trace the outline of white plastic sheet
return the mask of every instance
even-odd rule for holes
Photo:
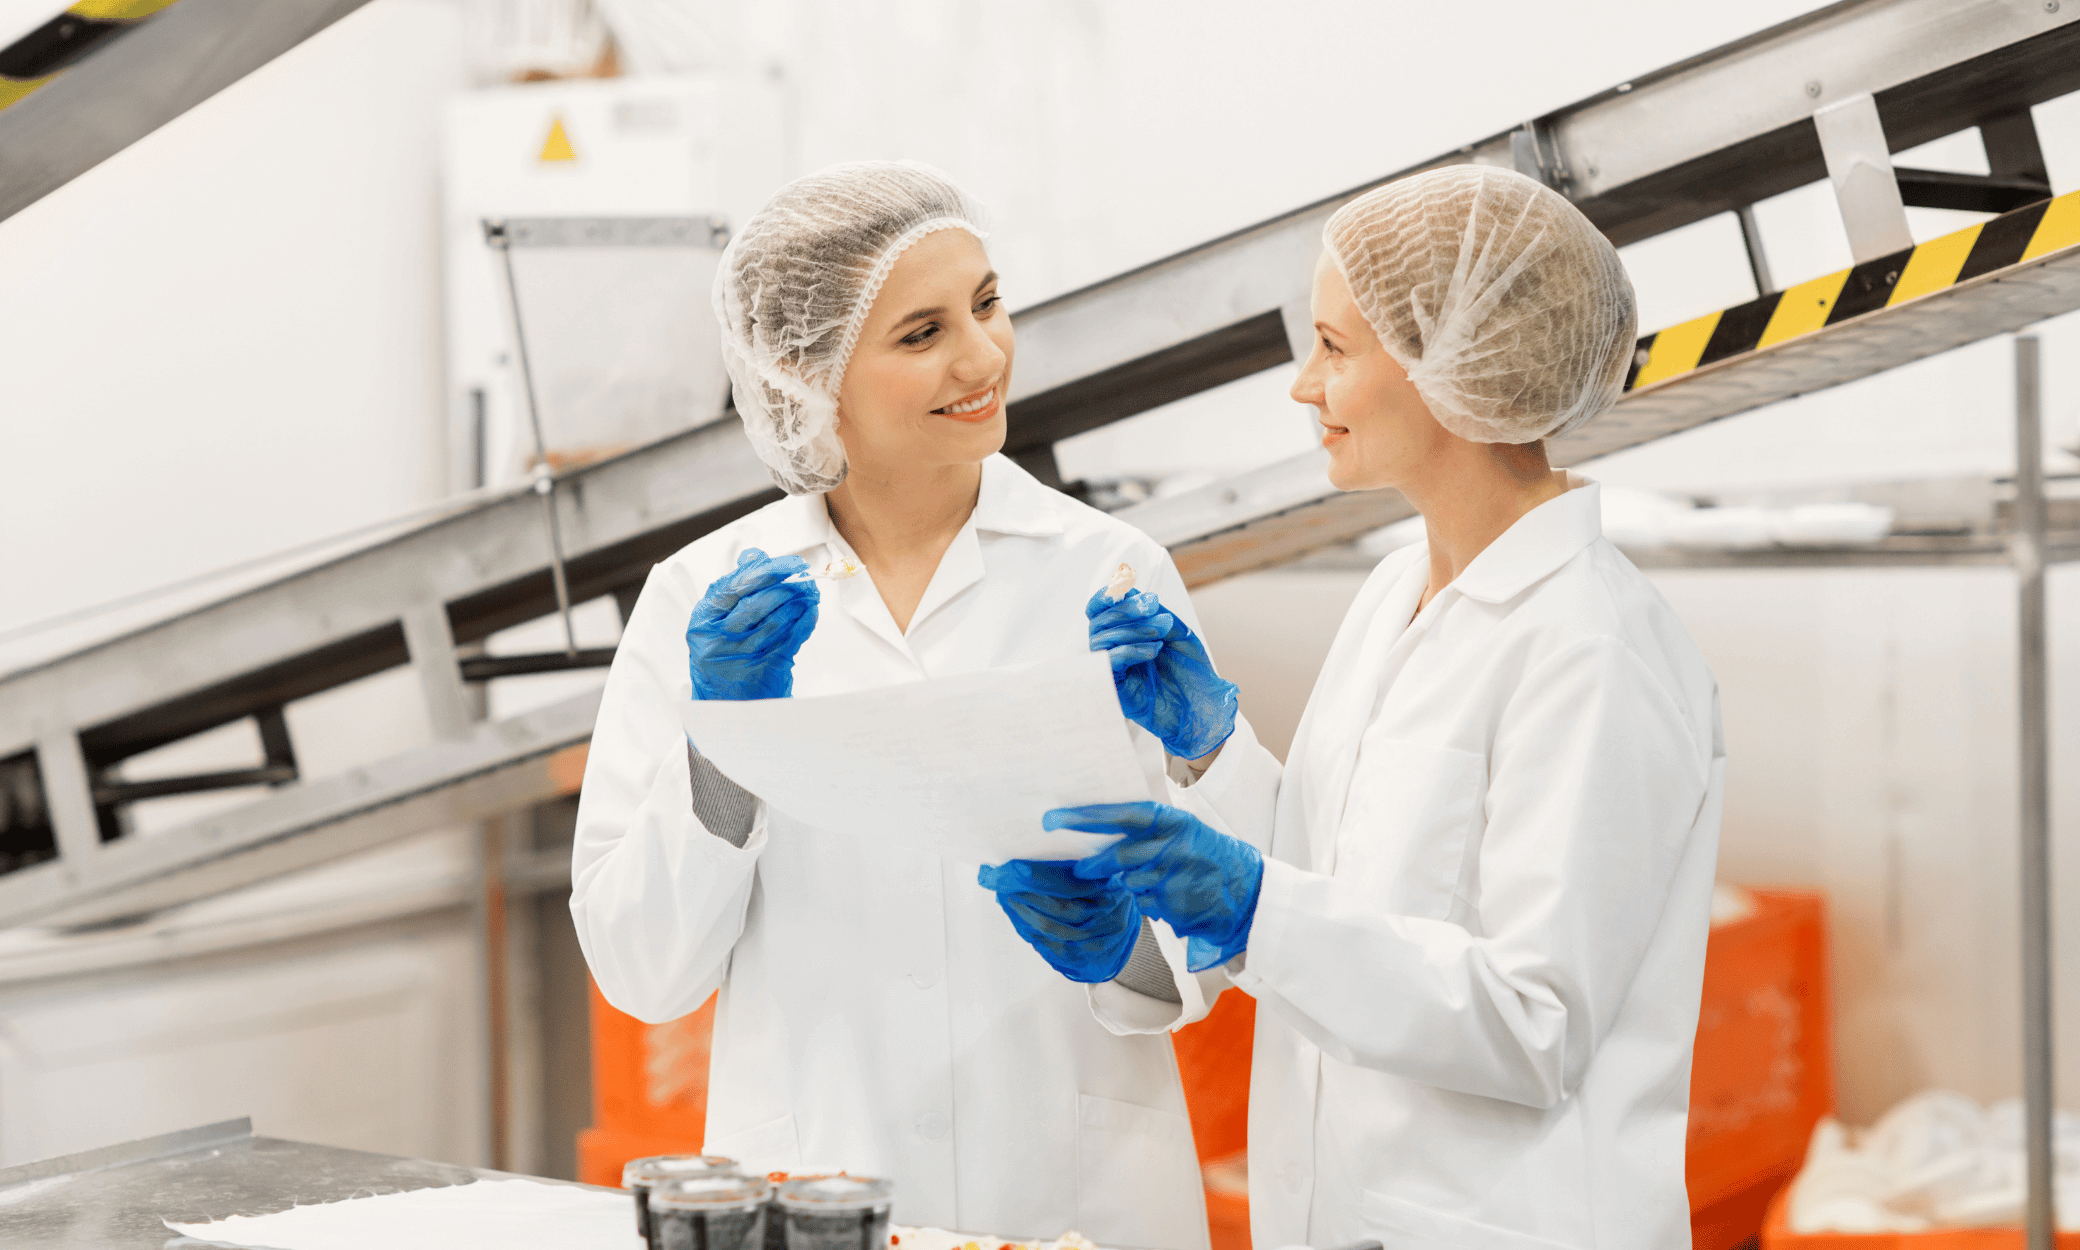
[[[338,1202],[297,1207],[272,1215],[237,1215],[203,1224],[165,1224],[188,1237],[220,1245],[275,1250],[456,1250],[460,1247],[495,1247],[499,1250],[642,1250],[643,1242],[636,1232],[631,1198],[627,1194],[518,1179],[508,1179],[361,1197]]]
[[[1117,836],[1041,829],[1041,816],[1052,807],[1148,799],[1151,791],[1133,750],[1105,656],[1088,653],[1047,661],[833,696],[747,701],[688,701],[682,705],[683,725],[696,748],[726,775],[782,812],[818,828],[859,834],[973,863],[999,863],[1012,858],[1076,860],[1118,840]]]

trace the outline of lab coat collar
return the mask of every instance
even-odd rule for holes
[[[1054,506],[1055,493],[1008,458],[998,453],[984,460],[978,502],[969,522],[956,536],[943,556],[911,621],[912,632],[932,614],[985,577],[985,564],[979,535],[983,531],[1033,537],[1061,535],[1063,526]]]
[[[1059,496],[1001,453],[983,461],[981,487],[970,525],[979,530],[1036,537],[1054,536],[1063,533],[1063,524],[1054,507]],[[821,494],[788,497],[776,507],[764,539],[767,555],[800,554],[832,541],[834,536],[825,499]]]
[[[1044,485],[1002,453],[990,456],[983,464],[981,489],[972,520],[975,528],[999,533],[1039,537],[1060,535],[1064,527],[1056,510],[1057,492]]]
[[[983,579],[985,569],[977,531],[1040,537],[1059,535],[1065,529],[1055,508],[1056,493],[1000,453],[984,460],[977,506],[945,553],[911,620],[912,630],[963,591]],[[820,494],[788,498],[778,508],[765,538],[767,555],[802,554],[820,546],[847,557],[854,556],[830,522],[826,501]],[[825,592],[865,626],[900,651],[910,654],[908,642],[867,580],[826,585]]]
[[[1566,492],[1528,512],[1486,548],[1450,584],[1451,589],[1477,601],[1493,604],[1504,602],[1560,568],[1584,548],[1601,537],[1600,486],[1592,480],[1569,471]]]
[[[763,534],[758,536],[768,556],[801,555],[830,542],[833,532],[824,498],[819,493],[787,497],[773,508]]]

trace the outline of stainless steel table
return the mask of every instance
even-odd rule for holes
[[[242,1119],[0,1170],[0,1245],[9,1250],[125,1250],[204,1245],[166,1229],[161,1220],[196,1222],[240,1214],[269,1214],[303,1204],[503,1178],[509,1173],[254,1136],[249,1120]]]

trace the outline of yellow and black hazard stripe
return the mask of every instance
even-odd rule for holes
[[[1648,335],[1640,340],[1626,384],[1627,391],[1658,384],[1715,362],[1770,346],[1889,307],[1894,307],[2080,242],[2080,191],[2020,208],[1922,244]]]
[[[8,107],[54,79],[57,75],[128,29],[173,4],[176,0],[82,0],[0,51],[0,111]]]

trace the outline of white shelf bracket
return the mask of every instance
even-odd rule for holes
[[[453,742],[471,737],[474,719],[445,606],[437,602],[416,606],[400,616],[412,665],[419,680],[430,725],[436,738]]]
[[[1889,149],[1873,96],[1865,92],[1818,109],[1813,119],[1855,262],[1859,264],[1914,246],[1902,197],[1890,159]]]

